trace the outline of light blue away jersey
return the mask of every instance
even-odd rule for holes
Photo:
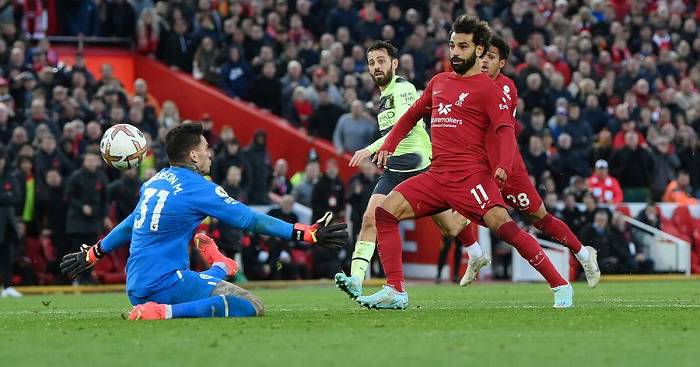
[[[229,197],[221,187],[207,180],[199,174],[189,169],[181,167],[170,167],[162,170],[141,186],[140,199],[132,214],[112,232],[125,232],[131,229],[131,239],[130,254],[127,264],[127,291],[131,294],[145,297],[156,291],[170,286],[178,280],[176,271],[189,268],[188,244],[192,240],[195,230],[205,217],[212,216],[233,227],[272,235],[288,239],[291,235],[293,225],[278,221],[257,213],[248,207]],[[107,251],[119,245],[119,233],[111,233],[103,241],[103,245]]]

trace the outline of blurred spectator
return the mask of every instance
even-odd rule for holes
[[[252,70],[249,64],[241,55],[241,49],[234,47],[229,48],[227,61],[221,66],[221,86],[228,95],[232,97],[238,97],[244,99],[248,99],[249,84],[252,78]]]
[[[274,169],[272,173],[272,179],[270,193],[270,197],[274,203],[278,203],[281,201],[283,196],[286,195],[291,194],[293,188],[291,182],[287,177],[288,171],[288,163],[285,159],[279,158],[275,163]]]
[[[141,183],[138,178],[138,169],[134,168],[123,171],[120,178],[110,183],[107,188],[107,203],[114,203],[115,211],[115,217],[116,223],[119,223],[132,213],[138,202],[140,195],[140,189]]]
[[[136,21],[136,14],[131,4],[125,0],[113,0],[106,3],[106,17],[103,26],[101,27],[102,35],[107,36],[134,38]]]
[[[653,169],[652,178],[650,186],[653,201],[658,201],[664,193],[668,184],[674,178],[676,170],[680,167],[680,160],[672,149],[669,138],[660,135],[652,145],[651,154],[653,162]]]
[[[276,256],[278,258],[276,266],[273,266],[271,279],[303,279],[309,276],[307,267],[305,262],[307,249],[305,244],[299,244],[294,241],[288,241],[277,239],[276,244],[278,248]],[[279,207],[271,209],[267,214],[274,217],[289,223],[297,223],[299,220],[298,216],[293,212],[294,202],[294,197],[291,195],[284,195],[281,199]]]
[[[614,204],[623,202],[623,192],[617,179],[608,174],[608,165],[607,161],[600,159],[595,162],[595,170],[593,175],[588,178],[588,186],[592,194],[599,203]]]
[[[665,202],[671,202],[683,205],[690,205],[697,204],[698,200],[692,196],[693,189],[690,185],[690,178],[688,172],[683,170],[680,170],[676,179],[671,181],[666,188],[661,200]]]
[[[222,221],[218,221],[219,239],[217,244],[227,256],[232,257],[236,254],[241,252],[242,240],[243,232],[239,229],[229,226]],[[241,181],[242,177],[240,168],[234,165],[229,167],[226,174],[225,179],[221,186],[229,196],[243,203],[247,202],[247,192],[241,185]]]
[[[207,36],[202,39],[193,59],[193,77],[198,80],[202,80],[212,85],[219,85],[219,71],[217,66],[218,60],[218,50],[216,49],[215,40]]]
[[[544,173],[546,171],[549,164],[549,159],[544,149],[542,139],[538,136],[531,136],[528,145],[528,149],[523,156],[524,161],[530,174],[535,177],[536,183],[538,186],[540,183]]]
[[[649,189],[654,168],[653,164],[653,159],[647,150],[640,147],[637,133],[634,131],[628,131],[625,135],[625,146],[621,149],[614,151],[611,159],[610,166],[612,175],[618,179],[625,192],[624,201],[646,201],[649,194]]]
[[[2,188],[0,195],[0,277],[2,277],[3,284],[2,297],[21,297],[20,293],[12,287],[12,268],[15,257],[14,253],[16,249],[18,241],[23,235],[22,231],[15,215],[16,208],[21,205],[21,189],[19,184],[15,180],[12,174],[10,167],[7,163],[6,155],[4,149],[0,149],[0,184]]]
[[[698,139],[696,134],[692,134],[688,145],[679,152],[679,156],[681,161],[681,168],[688,173],[690,180],[690,186],[694,189],[693,193],[695,197],[700,198],[700,139]]]
[[[155,55],[160,41],[161,35],[165,30],[161,28],[161,20],[158,14],[153,7],[146,7],[144,4],[142,9],[135,9],[135,14],[139,15],[136,25],[136,45],[139,53],[147,55]],[[142,3],[150,0],[144,1],[139,0],[135,1]]]
[[[237,139],[234,138],[224,144],[224,148],[217,154],[213,161],[211,172],[213,181],[220,184],[226,177],[229,167],[234,166],[238,167],[243,176],[249,174],[247,165],[240,150],[240,146]],[[246,182],[245,178],[242,182]]]
[[[186,19],[174,19],[173,33],[170,33],[165,42],[163,47],[164,51],[164,61],[174,69],[183,71],[187,73],[192,73],[193,63],[193,57],[195,49],[195,41],[189,31],[189,26]]]
[[[296,200],[296,201],[305,206],[310,207],[312,206],[312,199],[314,188],[319,181],[321,175],[319,162],[314,160],[307,163],[305,167],[303,178],[299,184],[294,185],[293,191],[292,193]]]
[[[559,212],[559,216],[571,229],[575,233],[579,233],[585,224],[586,220],[585,215],[578,209],[575,194],[569,193],[564,195],[564,208]]]
[[[158,123],[160,127],[171,128],[180,124],[180,118],[178,109],[175,103],[170,100],[166,100],[163,105],[158,118]]]
[[[357,100],[352,102],[350,112],[342,115],[339,119],[333,135],[333,143],[338,154],[349,153],[351,154],[364,148],[372,142],[377,133],[376,122],[369,114],[364,111],[364,107],[361,101]]]
[[[254,79],[251,85],[249,93],[251,101],[256,104],[259,108],[267,110],[278,116],[282,114],[282,83],[275,77],[276,71],[275,63],[271,61],[266,61],[262,69],[262,74]]]
[[[337,162],[333,159],[326,160],[326,169],[324,175],[319,179],[318,183],[314,186],[311,203],[312,213],[312,220],[315,221],[323,216],[325,212],[332,211],[335,218],[342,218],[345,207],[345,186],[338,176],[338,167]]]
[[[51,239],[57,258],[61,258],[71,250],[66,239],[66,212],[57,210],[54,208],[65,208],[67,205],[68,198],[66,197],[62,178],[59,171],[51,168],[41,180],[46,182],[45,186],[37,188],[37,194],[36,213],[37,221],[42,229],[42,235],[46,235]]]
[[[83,166],[71,174],[67,182],[65,195],[70,199],[67,213],[66,232],[72,251],[79,251],[82,244],[90,245],[96,243],[103,224],[106,220],[107,212],[107,178],[99,169],[101,162],[98,154],[88,151],[83,158]],[[80,275],[79,282],[91,282],[90,273]]]
[[[611,228],[609,221],[609,213],[605,210],[598,210],[595,215],[593,224],[584,229],[581,236],[582,244],[594,247],[598,252],[598,263],[603,274],[621,274],[630,273],[639,269],[637,261],[629,249],[629,239],[627,239],[623,230],[624,221],[615,221],[615,227]]]
[[[249,183],[247,186],[249,190],[248,204],[255,205],[265,205],[269,204],[268,190],[269,188],[269,179],[271,176],[271,159],[267,149],[267,133],[261,129],[255,132],[252,143],[244,150],[243,155],[250,168]]]
[[[48,134],[42,138],[39,143],[40,148],[36,155],[35,168],[36,173],[39,178],[38,185],[43,185],[45,184],[44,180],[48,171],[56,168],[62,177],[67,177],[72,173],[75,168],[74,164],[60,151],[57,148],[56,140],[53,135]]]
[[[557,153],[552,160],[552,170],[556,185],[559,191],[568,185],[571,178],[575,175],[586,177],[590,175],[590,168],[584,155],[580,152],[572,148],[571,136],[566,133],[561,133],[558,139],[558,148]]]
[[[319,95],[319,105],[309,119],[309,128],[311,135],[320,137],[328,140],[332,139],[335,128],[339,119],[345,112],[342,108],[331,102],[331,100],[328,92],[324,91],[320,91]]]

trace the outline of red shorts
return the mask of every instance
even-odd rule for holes
[[[524,213],[531,214],[535,213],[542,205],[542,199],[532,183],[527,172],[528,171],[519,171],[514,172],[508,177],[504,186],[501,190],[502,197],[508,205]]]
[[[490,173],[486,171],[473,173],[467,177],[456,176],[452,173],[438,173],[429,171],[407,179],[394,189],[401,193],[412,207],[416,218],[433,215],[451,208],[472,221],[484,225],[483,216],[494,206],[506,207],[498,187]]]

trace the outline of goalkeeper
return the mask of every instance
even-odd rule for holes
[[[127,276],[126,290],[133,307],[129,319],[149,319],[262,316],[264,312],[263,303],[251,293],[222,279],[236,274],[238,266],[235,261],[221,254],[213,240],[202,234],[195,235],[195,241],[211,268],[203,272],[189,271],[188,245],[196,228],[205,217],[212,216],[235,228],[287,239],[300,240],[336,250],[347,244],[348,236],[346,224],[332,224],[332,215],[328,213],[314,225],[290,224],[266,215],[259,214],[228,196],[222,188],[202,177],[210,171],[211,157],[200,124],[186,123],[172,129],[166,136],[166,149],[171,166],[162,170],[142,185],[139,200],[134,211],[102,240],[93,246],[84,245],[81,251],[64,256],[60,270],[72,277],[91,268],[103,255],[118,247],[131,243],[126,270]]]

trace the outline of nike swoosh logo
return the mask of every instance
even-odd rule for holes
[[[434,95],[438,94],[443,92],[442,91],[435,91],[431,94]]]

